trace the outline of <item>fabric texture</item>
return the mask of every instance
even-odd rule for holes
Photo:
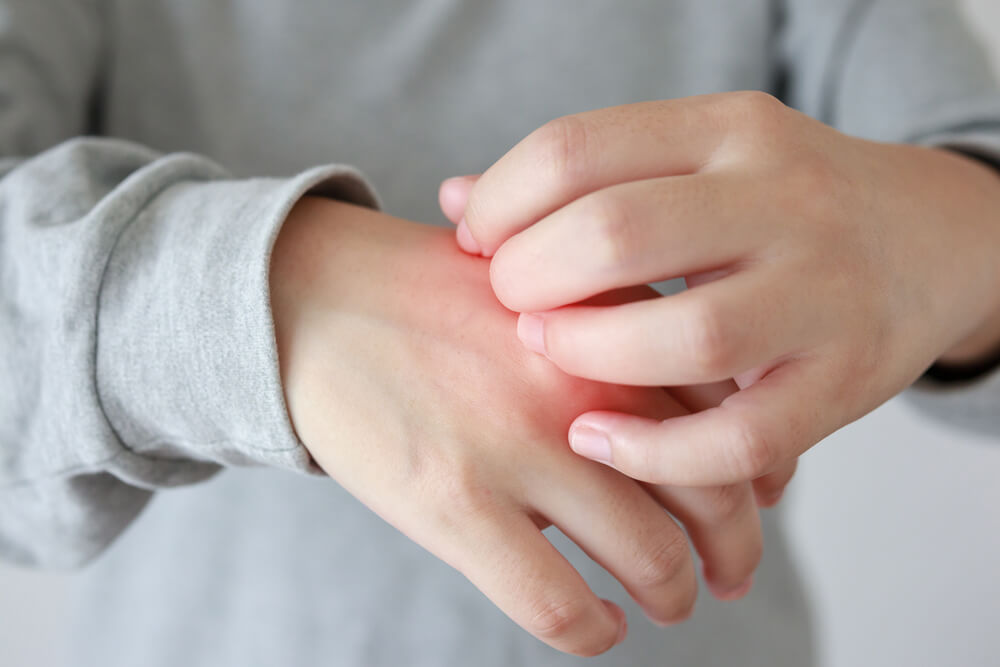
[[[398,534],[328,479],[315,476],[287,418],[279,380],[267,287],[270,248],[291,205],[306,192],[338,198],[427,222],[437,221],[435,187],[444,176],[481,171],[519,139],[552,117],[602,106],[738,89],[764,89],[846,132],[874,139],[953,147],[1000,161],[1000,95],[981,51],[948,0],[643,0],[636,3],[426,0],[382,3],[256,0],[0,0],[0,350],[0,556],[23,565],[80,567],[73,665],[577,665],[523,633],[455,572]],[[768,549],[752,595],[733,605],[702,598],[693,621],[663,631],[645,622],[609,576],[558,536],[552,537],[601,594],[622,603],[630,615],[631,639],[593,665],[806,665],[812,656],[808,609],[774,516],[765,516]],[[914,399],[928,414],[1000,434],[1000,373],[972,384],[926,391]]]

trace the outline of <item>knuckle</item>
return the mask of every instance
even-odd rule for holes
[[[587,615],[586,603],[576,600],[545,599],[537,602],[533,605],[526,628],[530,633],[547,642],[557,643],[566,650],[581,655],[597,655],[612,647],[616,638],[614,631],[603,634],[591,633],[587,636],[582,636],[577,632]]]
[[[423,483],[425,487],[423,497],[431,499],[432,509],[441,523],[454,526],[465,525],[469,522],[480,522],[498,512],[498,504],[491,490],[474,467],[469,465],[433,465],[434,470],[429,470]]]
[[[587,172],[592,148],[591,132],[586,123],[576,116],[565,116],[550,121],[534,132],[531,138],[532,145],[545,167],[558,181],[568,184],[574,183]]]
[[[777,124],[782,122],[787,108],[782,102],[772,95],[761,91],[750,90],[733,93],[727,97],[727,109],[733,122],[745,130],[751,132],[768,131],[776,128]]]
[[[750,500],[747,486],[741,483],[715,487],[710,490],[710,504],[712,517],[715,523],[722,524],[728,524],[742,517],[749,505]]]
[[[673,581],[683,568],[684,563],[689,554],[688,545],[686,540],[680,531],[671,531],[671,534],[665,537],[644,551],[639,557],[635,578],[637,584],[644,588],[657,588],[662,587]]]
[[[477,240],[481,240],[485,232],[488,232],[491,225],[491,212],[495,207],[491,205],[489,196],[484,193],[484,189],[481,184],[480,187],[474,187],[470,193],[466,204],[465,215],[467,225]]]
[[[688,354],[696,372],[704,378],[722,379],[732,374],[732,362],[735,349],[729,329],[730,323],[719,307],[708,304],[701,304],[694,309],[685,320],[687,324],[686,329]]]
[[[628,265],[635,261],[640,248],[640,244],[629,208],[623,200],[604,191],[587,197],[584,204],[585,210],[581,217],[588,222],[591,227],[589,234],[596,252],[593,260],[598,268],[612,269]]]
[[[756,478],[770,471],[778,461],[778,454],[775,443],[765,436],[760,429],[751,422],[739,420],[732,427],[728,439],[728,443],[733,472],[735,478],[747,480]]]

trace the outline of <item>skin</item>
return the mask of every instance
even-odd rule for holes
[[[716,405],[737,388],[730,382],[688,389],[626,387],[571,377],[547,360],[526,350],[516,337],[516,315],[499,305],[490,287],[487,261],[461,253],[448,232],[339,202],[306,197],[293,209],[277,240],[271,262],[271,296],[285,397],[295,430],[320,467],[385,520],[462,573],[520,626],[555,648],[582,656],[601,653],[625,638],[625,619],[620,607],[600,599],[540,532],[553,523],[620,581],[656,623],[669,625],[690,615],[696,594],[694,563],[686,532],[705,566],[708,583],[720,598],[744,595],[761,553],[760,520],[749,483],[702,488],[679,488],[641,484],[604,465],[576,456],[566,445],[568,427],[576,415],[597,409],[628,412],[662,420]],[[621,291],[592,302],[598,304],[640,303],[656,294],[643,287]]]
[[[521,314],[518,329],[524,344],[574,376],[631,385],[665,386],[734,380],[740,388],[711,410],[664,419],[607,410],[580,413],[571,428],[570,441],[575,451],[647,482],[682,485],[727,484],[767,477],[774,494],[796,457],[832,432],[871,411],[917,379],[936,360],[961,364],[985,355],[1000,346],[1000,220],[1000,180],[992,168],[950,151],[872,142],[846,136],[760,93],[748,92],[628,105],[557,119],[526,138],[481,176],[448,180],[440,193],[445,213],[459,224],[458,242],[466,251],[491,257],[491,283],[500,301]],[[677,277],[686,278],[689,289],[677,295],[617,306],[592,307],[580,301],[610,289]]]

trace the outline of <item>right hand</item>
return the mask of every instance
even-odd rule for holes
[[[576,415],[591,409],[624,410],[660,419],[688,413],[681,401],[659,389],[622,387],[573,378],[523,347],[516,335],[516,316],[498,304],[489,285],[488,261],[461,253],[448,232],[339,202],[307,197],[294,207],[275,245],[271,268],[271,292],[282,379],[293,427],[320,467],[381,517],[462,573],[520,626],[555,648],[579,655],[598,655],[625,638],[625,617],[620,607],[598,598],[540,531],[553,523],[619,580],[655,623],[670,624],[690,615],[697,591],[693,562],[684,532],[663,508],[684,522],[705,564],[707,581],[721,598],[743,595],[762,551],[759,519],[749,484],[703,489],[644,486],[605,466],[577,456],[566,445],[566,431]],[[645,298],[641,290],[624,298]]]

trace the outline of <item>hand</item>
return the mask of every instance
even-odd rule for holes
[[[272,258],[271,289],[282,378],[292,423],[317,463],[333,478],[392,525],[462,572],[514,621],[555,648],[585,656],[603,652],[625,636],[624,615],[618,606],[600,600],[540,532],[552,522],[619,580],[654,621],[677,623],[690,613],[697,593],[693,565],[685,535],[663,507],[684,521],[716,591],[739,596],[761,555],[760,522],[747,484],[706,490],[645,487],[611,469],[575,456],[564,443],[573,416],[594,408],[625,410],[660,419],[687,411],[664,390],[613,386],[572,378],[524,348],[515,337],[515,315],[502,308],[490,291],[486,261],[460,253],[447,232],[334,201],[306,198],[296,206],[279,235]],[[693,402],[718,400],[734,387],[720,385],[711,390],[677,395]],[[618,298],[648,298],[647,289]]]
[[[720,484],[752,479],[781,468],[823,437],[870,411],[914,381],[936,359],[980,354],[1000,340],[1000,264],[995,257],[1000,243],[1000,183],[995,172],[973,160],[941,150],[876,143],[848,137],[759,93],[735,93],[623,106],[557,119],[526,138],[478,179],[450,180],[442,186],[442,203],[459,226],[459,242],[466,250],[492,256],[491,281],[499,300],[521,314],[518,329],[524,343],[572,375],[630,385],[698,384],[734,377],[740,389],[712,410],[661,420],[604,410],[581,414],[572,425],[573,448],[643,481],[686,485]],[[674,296],[600,309],[575,303],[606,290],[684,276],[690,289]],[[464,213],[453,205],[471,187]]]

